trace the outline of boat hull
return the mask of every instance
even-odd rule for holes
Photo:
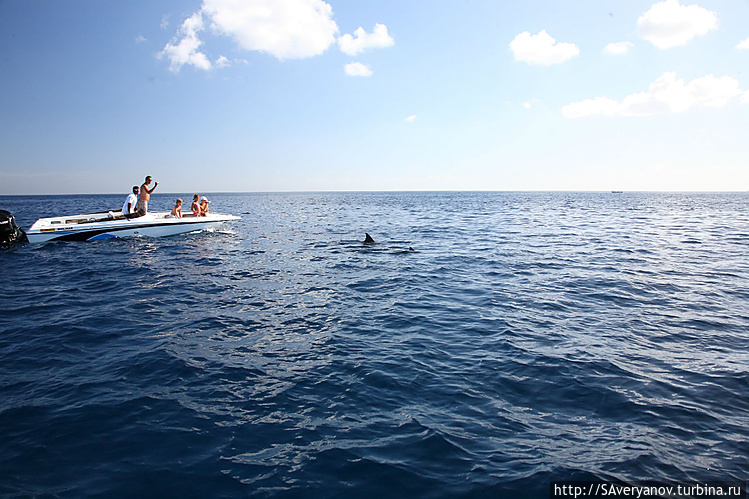
[[[80,241],[87,241],[118,237],[142,236],[155,237],[171,236],[185,233],[198,231],[217,226],[228,221],[241,220],[238,216],[223,214],[210,214],[206,216],[196,217],[191,214],[180,218],[170,217],[168,212],[152,212],[142,217],[127,219],[118,214],[104,213],[85,214],[64,217],[46,218],[37,220],[27,232],[29,242],[36,243],[57,240]]]

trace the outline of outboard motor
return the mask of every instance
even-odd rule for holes
[[[8,244],[18,242],[27,241],[26,233],[17,225],[13,216],[10,212],[4,210],[0,210],[0,244]]]

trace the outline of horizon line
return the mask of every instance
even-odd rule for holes
[[[245,191],[203,191],[204,194],[216,195],[229,194],[283,194],[346,193],[743,193],[749,193],[749,189],[713,190],[698,190],[680,189],[670,190],[648,189],[636,189],[632,190],[622,189],[583,189],[579,190],[569,189],[509,189],[505,190],[499,189],[426,189],[422,190],[404,189],[360,190],[332,190],[289,190]],[[38,196],[112,196],[126,195],[129,193],[124,192],[80,193],[63,192],[59,193],[22,193],[10,194],[0,193],[3,197]],[[154,192],[151,196],[176,195],[184,195],[187,191],[176,191],[172,192]]]

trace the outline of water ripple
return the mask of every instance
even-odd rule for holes
[[[230,228],[162,239],[141,238],[17,247],[0,251],[7,291],[0,317],[0,496],[289,496],[544,497],[551,479],[745,480],[749,443],[749,313],[749,221],[746,194],[461,193],[215,194],[213,204],[244,219]],[[42,197],[0,198],[26,227],[49,206]],[[107,196],[59,198],[62,207],[95,209],[118,200]],[[364,231],[381,244],[363,246]]]

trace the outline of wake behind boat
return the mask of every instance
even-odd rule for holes
[[[141,217],[133,218],[126,218],[120,213],[111,211],[95,213],[39,219],[25,232],[29,242],[35,243],[56,240],[81,241],[89,241],[115,237],[144,236],[158,237],[168,236],[197,231],[216,226],[225,222],[240,220],[240,217],[228,214],[210,213],[200,216],[196,216],[191,213],[183,214],[182,218],[172,217],[169,212],[158,211],[150,212]]]

